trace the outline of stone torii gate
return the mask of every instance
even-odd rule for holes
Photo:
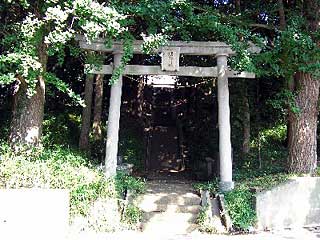
[[[175,41],[169,41],[167,45],[158,49],[154,50],[154,53],[161,53],[162,57],[162,62],[161,66],[127,65],[123,73],[123,75],[164,75],[179,76],[202,77],[217,77],[218,95],[218,117],[219,133],[220,189],[225,192],[233,189],[234,185],[232,177],[232,158],[231,137],[230,116],[229,97],[228,78],[255,78],[254,73],[243,72],[239,73],[228,69],[227,60],[229,56],[236,55],[230,46],[222,42],[199,42],[193,41],[189,42]],[[106,177],[114,176],[116,172],[118,148],[119,127],[122,87],[122,74],[116,82],[111,87],[106,149],[105,170]],[[121,42],[114,42],[111,47],[106,47],[104,39],[98,39],[89,43],[82,37],[78,37],[79,42],[82,49],[107,53],[112,53],[114,58],[113,64],[109,65],[103,65],[101,69],[94,69],[89,73],[96,74],[112,74],[115,69],[120,66],[123,53],[123,46]],[[184,55],[215,56],[217,60],[217,67],[180,66],[179,61],[180,55]],[[142,47],[143,41],[133,41],[133,54],[144,54]],[[248,51],[255,52],[260,52],[256,46],[251,46]]]

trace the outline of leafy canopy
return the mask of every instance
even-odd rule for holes
[[[2,53],[0,56],[0,84],[5,85],[13,83],[18,79],[19,83],[27,86],[27,95],[32,96],[35,91],[39,76],[44,76],[49,84],[53,84],[60,90],[79,101],[80,99],[69,87],[68,85],[46,70],[47,61],[49,56],[57,56],[61,63],[63,62],[66,46],[71,44],[77,34],[83,34],[89,42],[99,36],[103,36],[111,39],[119,37],[121,33],[126,30],[121,23],[126,17],[104,3],[101,4],[92,0],[61,1],[57,0],[35,1],[19,0],[21,1],[6,0],[0,11],[7,11],[9,15],[8,19],[1,28],[2,32],[5,32],[4,37],[1,41]]]

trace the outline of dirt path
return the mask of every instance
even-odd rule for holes
[[[166,171],[175,170],[179,170],[181,167],[181,163],[178,158],[178,135],[177,128],[172,126],[168,127],[158,126],[153,129],[152,135],[152,139],[150,163],[150,168],[154,170]]]

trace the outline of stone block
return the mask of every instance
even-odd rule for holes
[[[44,239],[49,240],[64,239],[66,238],[69,224],[69,193],[67,190],[53,189],[0,189],[0,238],[8,240],[18,240],[23,239],[42,240]]]
[[[233,224],[230,216],[226,207],[224,196],[223,194],[218,194],[217,196],[217,200],[220,206],[220,211],[221,220],[227,231],[230,232],[233,230]]]
[[[298,177],[282,184],[267,191],[263,191],[256,194],[256,208],[258,224],[258,228],[263,229],[292,228],[297,227],[301,227],[309,225],[320,225],[320,177]]]
[[[200,191],[201,197],[201,205],[202,207],[206,206],[210,204],[210,194],[208,190],[202,190]]]

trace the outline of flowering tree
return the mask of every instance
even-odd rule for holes
[[[0,62],[0,85],[14,84],[14,105],[10,136],[9,137],[11,144],[19,143],[26,144],[37,145],[41,136],[44,111],[45,95],[45,87],[48,83],[54,85],[60,90],[67,93],[71,97],[82,103],[80,97],[73,92],[66,83],[59,79],[52,73],[47,70],[48,56],[57,56],[61,63],[63,61],[65,46],[71,44],[76,34],[83,34],[86,38],[89,41],[101,36],[111,39],[118,38],[125,30],[123,26],[125,17],[110,7],[92,0],[66,0],[68,1],[56,0],[31,1],[25,0],[6,0],[0,10],[2,13],[4,23],[1,29],[2,36]]]

